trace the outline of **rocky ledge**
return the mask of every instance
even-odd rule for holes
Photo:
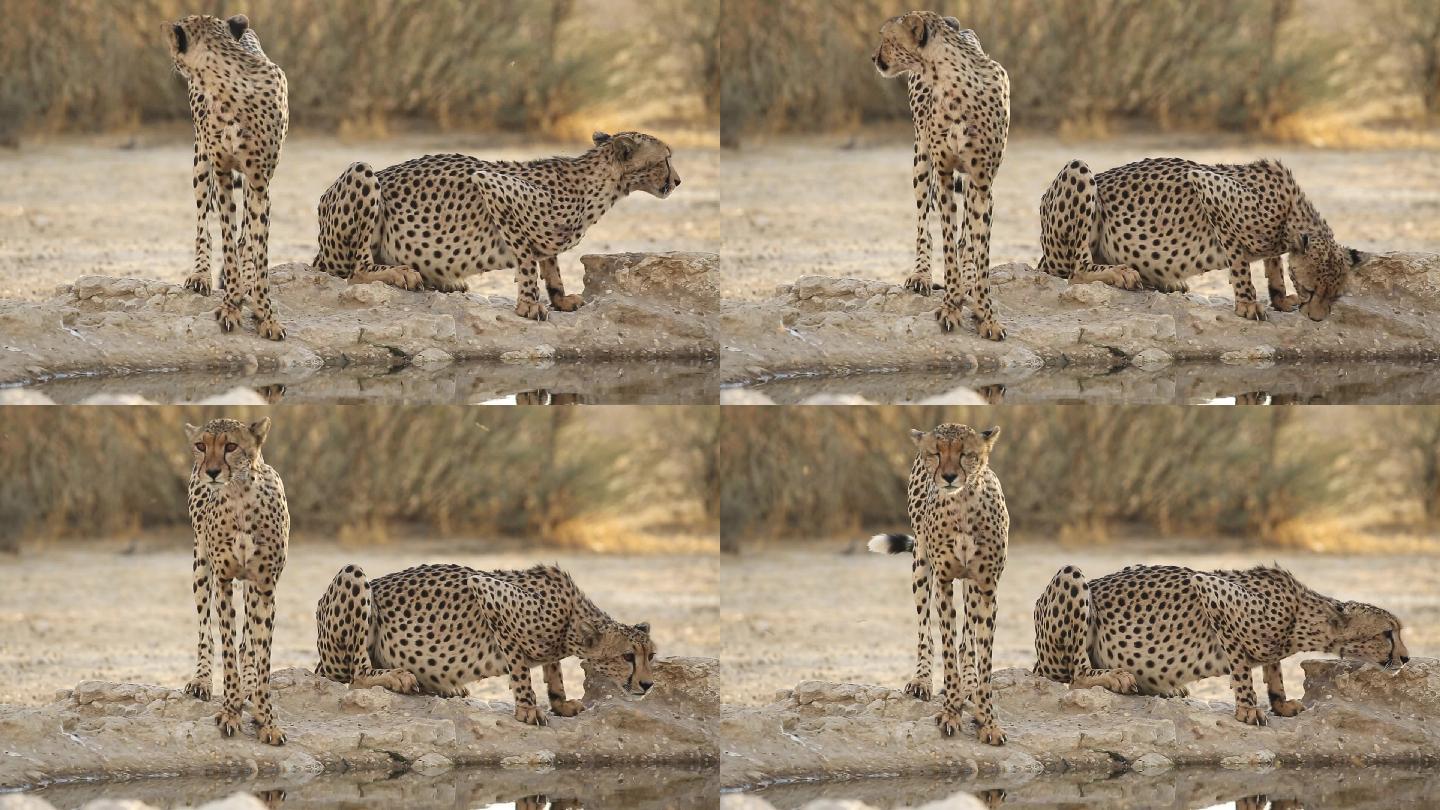
[[[972,721],[953,738],[942,737],[933,720],[937,704],[920,702],[893,688],[805,681],[766,707],[723,707],[720,724],[722,785],[728,788],[754,787],[787,780],[890,776],[1035,775],[1060,772],[1153,773],[1174,767],[1205,766],[1248,771],[1299,765],[1434,765],[1440,762],[1440,660],[1414,659],[1398,672],[1352,661],[1306,660],[1305,711],[1293,718],[1270,717],[1267,727],[1251,727],[1234,720],[1234,705],[1191,699],[1122,696],[1097,688],[1074,690],[1017,668],[994,673],[996,714],[1009,739],[999,748],[979,743]]]
[[[379,283],[353,285],[300,263],[280,265],[271,270],[272,299],[289,336],[282,342],[257,337],[248,314],[237,333],[223,334],[213,316],[219,293],[205,298],[170,282],[88,276],[62,287],[48,301],[0,301],[0,385],[26,384],[65,376],[207,369],[253,372],[357,365],[439,367],[460,360],[485,360],[524,364],[559,360],[714,359],[718,347],[713,327],[718,256],[706,253],[584,255],[586,304],[574,313],[554,312],[542,323],[516,316],[513,299],[469,293],[410,292]]]
[[[704,658],[668,658],[655,661],[655,687],[641,699],[625,695],[609,679],[587,673],[583,700],[588,709],[574,718],[550,717],[547,727],[526,726],[513,718],[513,705],[473,699],[398,695],[378,687],[354,690],[301,669],[281,670],[272,676],[277,719],[289,738],[283,747],[260,744],[249,721],[235,738],[224,739],[214,725],[215,702],[201,702],[174,688],[86,681],[43,708],[0,706],[0,789],[30,787],[71,780],[194,775],[301,775],[348,769],[430,773],[467,765],[530,769],[572,765],[691,765],[715,763],[718,746],[715,729],[718,661]]]

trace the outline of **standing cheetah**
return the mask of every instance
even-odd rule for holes
[[[261,449],[271,427],[269,418],[247,424],[231,419],[215,419],[200,427],[185,425],[192,447],[193,463],[189,485],[188,508],[195,534],[193,588],[200,625],[197,670],[184,691],[204,701],[211,697],[212,636],[210,623],[212,595],[217,597],[224,676],[224,702],[215,719],[225,737],[233,736],[240,724],[242,704],[250,698],[260,741],[273,745],[283,745],[286,736],[274,722],[270,698],[270,663],[276,588],[286,561],[290,522],[284,486],[277,472],[262,460]],[[235,581],[244,582],[245,636],[236,653],[236,615],[233,596]]]
[[[993,205],[992,188],[1007,142],[1010,117],[1009,78],[1003,67],[984,52],[974,31],[961,29],[958,20],[922,10],[889,19],[881,29],[881,42],[871,61],[885,78],[909,74],[909,104],[916,130],[912,178],[917,210],[917,251],[915,269],[904,286],[924,296],[931,295],[929,212],[934,205],[941,211],[945,276],[944,299],[936,314],[943,331],[950,332],[961,323],[962,305],[968,295],[983,338],[1003,340],[1006,332],[994,315],[989,296],[989,246]],[[965,198],[966,222],[959,222],[955,194]],[[958,253],[961,242],[964,246],[963,262]]]
[[[516,704],[515,719],[536,726],[547,722],[536,706],[530,670],[542,665],[552,713],[570,718],[585,709],[579,701],[566,699],[559,662],[570,655],[595,661],[595,669],[622,683],[631,694],[645,694],[653,684],[651,665],[655,652],[648,623],[625,625],[610,618],[582,593],[567,573],[550,565],[516,571],[480,571],[453,564],[421,565],[369,581],[359,565],[342,567],[319,602],[316,610],[320,675],[358,688],[380,686],[401,693],[427,692],[445,697],[465,696],[470,681],[508,673]]]
[[[998,581],[1004,569],[1008,544],[1009,516],[1000,482],[987,463],[1000,430],[999,426],[978,432],[966,425],[942,424],[930,432],[910,431],[918,450],[909,477],[908,509],[915,535],[879,535],[871,539],[869,549],[878,553],[913,552],[912,587],[919,627],[916,674],[904,691],[924,701],[931,697],[931,641],[929,600],[933,591],[941,624],[945,703],[936,720],[945,736],[951,736],[959,729],[964,700],[973,702],[979,740],[992,745],[1003,745],[1007,738],[994,717],[991,702],[991,667]],[[956,612],[951,584],[958,579],[965,608],[965,627],[960,629],[959,654],[956,650]]]
[[[1266,725],[1266,717],[1258,707],[1250,675],[1254,667],[1262,665],[1272,712],[1290,718],[1304,709],[1300,702],[1286,699],[1280,665],[1284,658],[1302,651],[1326,651],[1398,668],[1409,660],[1397,617],[1371,604],[1341,601],[1310,590],[1281,568],[1257,567],[1249,570],[1200,572],[1180,566],[1136,566],[1090,581],[1074,565],[1060,569],[1036,603],[1034,617],[1038,675],[1077,687],[1101,686],[1114,692],[1183,697],[1188,682],[1229,674],[1236,701],[1235,718],[1250,725]]]
[[[557,255],[577,245],[586,232],[619,198],[638,190],[665,199],[682,182],[671,165],[671,148],[652,136],[634,132],[594,133],[593,148],[576,158],[560,157],[525,162],[487,161],[459,154],[427,155],[376,172],[366,163],[353,163],[322,196],[319,207],[319,251],[312,266],[356,283],[382,281],[409,290],[464,291],[466,276],[501,268],[515,269],[518,292],[516,313],[531,320],[547,320],[548,309],[538,296],[538,278],[544,278],[550,307],[568,313],[582,306],[579,295],[566,295],[558,268]]]
[[[1042,271],[1077,282],[1102,281],[1131,291],[1144,286],[1167,292],[1188,290],[1185,279],[1213,269],[1228,268],[1234,292],[1236,315],[1253,320],[1266,319],[1251,280],[1250,262],[1264,259],[1270,304],[1276,311],[1292,311],[1298,305],[1311,320],[1322,321],[1343,293],[1351,271],[1369,256],[1341,246],[1287,169],[1275,160],[1263,160],[1243,165],[1205,165],[1178,158],[1145,159],[1097,174],[1079,159],[1066,166],[1043,195],[1041,205]],[[1288,254],[1295,295],[1286,295],[1280,255]]]

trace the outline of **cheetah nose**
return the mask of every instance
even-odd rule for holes
[[[956,479],[959,475],[956,473],[943,473],[942,478],[949,484],[953,484]]]
[[[673,183],[673,187],[677,188],[681,183],[681,181],[678,177],[674,179]]]
[[[653,681],[640,681],[639,685],[642,691],[643,692],[647,692],[651,689],[653,685]]]
[[[207,469],[206,472],[212,480],[217,480],[220,473],[220,469],[216,468],[217,469]]]
[[[886,70],[888,66],[880,55],[876,54],[872,60],[878,69],[882,71]]]
[[[1399,659],[1401,665],[1407,664],[1410,659],[1409,656],[1400,656]]]

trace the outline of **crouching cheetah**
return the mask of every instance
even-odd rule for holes
[[[1397,617],[1371,604],[1341,601],[1312,591],[1281,568],[1258,567],[1248,570],[1199,572],[1182,566],[1134,566],[1089,582],[1074,565],[1060,569],[1036,603],[1034,616],[1038,675],[1078,687],[1102,686],[1114,692],[1183,697],[1188,683],[1211,676],[1230,675],[1238,720],[1251,725],[1267,724],[1252,687],[1252,668],[1262,665],[1271,709],[1277,716],[1292,717],[1305,708],[1297,701],[1286,699],[1280,664],[1283,658],[1302,651],[1324,651],[1398,668],[1409,660]]]
[[[1007,738],[995,720],[991,702],[991,669],[997,586],[1006,561],[1009,526],[1008,512],[999,480],[987,463],[1001,428],[995,427],[979,432],[965,425],[943,424],[928,432],[910,431],[918,449],[908,482],[908,509],[915,535],[877,535],[868,545],[876,553],[913,552],[912,587],[919,627],[917,665],[914,677],[904,691],[924,701],[931,698],[931,658],[930,599],[933,592],[941,624],[945,702],[936,719],[944,735],[951,736],[959,729],[964,701],[972,701],[980,741],[1001,746]],[[960,630],[959,653],[956,648],[956,613],[952,585],[958,579],[965,608],[965,626]]]
[[[546,321],[548,308],[539,298],[537,277],[544,278],[550,308],[569,312],[582,305],[579,295],[565,295],[556,256],[578,244],[585,233],[621,197],[640,190],[665,199],[682,182],[671,165],[671,148],[652,136],[630,131],[611,135],[596,132],[591,149],[578,157],[558,157],[527,162],[486,161],[459,154],[427,155],[378,171],[364,163],[353,163],[322,196],[319,206],[319,251],[312,266],[356,283],[382,281],[409,290],[464,291],[466,276],[499,268],[516,270],[519,316]]]
[[[1187,291],[1185,279],[1219,267],[1229,269],[1237,315],[1251,320],[1265,320],[1252,283],[1250,262],[1264,259],[1271,308],[1290,312],[1298,305],[1311,320],[1323,321],[1344,291],[1351,271],[1369,256],[1337,244],[1330,229],[1301,190],[1289,170],[1276,161],[1263,160],[1243,165],[1205,165],[1178,158],[1146,159],[1096,174],[1083,162],[1075,159],[1062,170],[1041,198],[1041,271],[1077,282],[1102,281],[1131,291],[1145,287],[1167,292]],[[1295,294],[1287,295],[1280,256],[1287,254]]]
[[[1005,69],[986,54],[973,30],[962,30],[957,19],[919,10],[889,19],[881,28],[881,42],[871,61],[887,79],[907,73],[909,105],[916,131],[912,175],[917,214],[917,244],[915,269],[904,285],[922,296],[932,295],[929,214],[933,205],[941,212],[945,281],[943,302],[935,314],[943,331],[950,332],[962,322],[962,305],[968,296],[982,337],[1003,341],[1006,332],[994,315],[989,296],[989,244],[993,206],[992,187],[1007,145],[1010,116],[1009,81]],[[960,222],[955,196],[964,196],[966,222]]]
[[[623,684],[630,694],[642,695],[654,685],[650,667],[656,651],[646,623],[624,625],[612,619],[585,596],[566,572],[548,565],[517,571],[479,571],[455,564],[433,564],[411,568],[369,581],[359,565],[342,567],[317,605],[319,675],[359,688],[378,685],[400,693],[424,692],[445,697],[465,696],[470,681],[508,673],[516,705],[515,719],[534,726],[547,724],[537,705],[530,677],[533,666],[542,666],[552,713],[570,718],[585,709],[579,700],[566,700],[560,661],[571,656],[592,660],[597,670]]]
[[[197,670],[184,691],[202,700],[210,699],[212,683],[211,599],[216,596],[222,647],[224,700],[216,721],[225,737],[232,736],[239,727],[243,702],[250,699],[260,741],[281,746],[287,738],[274,721],[269,692],[271,647],[275,608],[275,591],[286,561],[290,520],[283,483],[275,470],[263,461],[261,450],[272,424],[267,418],[248,424],[231,419],[215,419],[200,427],[185,425],[194,456],[189,486],[188,507],[195,535],[193,574],[193,589],[200,626]],[[236,647],[235,582],[244,582],[245,619],[244,640]]]
[[[192,178],[197,222],[194,271],[184,285],[204,296],[211,292],[210,245],[206,219],[211,208],[218,212],[224,245],[220,285],[225,294],[215,316],[226,333],[239,326],[244,299],[250,296],[260,336],[281,341],[286,333],[274,315],[268,288],[268,236],[270,221],[270,185],[288,129],[288,87],[284,72],[266,57],[246,17],[239,14],[226,20],[192,14],[168,26],[170,52],[177,71],[187,79],[195,136]],[[236,234],[234,190],[244,187],[244,235]]]

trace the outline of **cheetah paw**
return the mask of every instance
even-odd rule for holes
[[[1267,721],[1264,714],[1258,707],[1250,706],[1237,706],[1235,713],[1236,719],[1245,724],[1257,726],[1267,726]]]
[[[208,702],[211,698],[212,694],[212,688],[210,679],[208,677],[203,679],[197,677],[186,684],[183,690],[186,693],[202,701]]]
[[[1305,710],[1305,706],[1297,700],[1283,700],[1274,702],[1271,705],[1272,712],[1278,716],[1285,717],[1293,717]]]
[[[953,331],[961,324],[963,317],[963,312],[960,307],[947,304],[942,304],[935,312],[935,316],[940,325],[942,332],[949,333]]]
[[[257,730],[257,738],[262,742],[269,745],[278,746],[286,744],[286,736],[280,728],[273,724],[261,724]]]
[[[232,737],[240,727],[241,719],[239,709],[232,711],[229,708],[220,710],[215,717],[215,721],[223,736],[227,737]]]
[[[225,304],[215,310],[215,316],[222,330],[227,333],[233,331],[240,325],[241,319],[241,312],[238,307],[232,309]]]
[[[552,297],[550,303],[551,309],[564,312],[572,312],[578,310],[584,303],[582,297],[576,294],[572,294],[556,297]]]
[[[1235,305],[1235,312],[1239,316],[1246,319],[1258,321],[1266,321],[1266,316],[1264,311],[1257,301],[1237,301]]]
[[[1116,277],[1115,286],[1128,291],[1137,291],[1141,289],[1142,283],[1140,274],[1134,269],[1128,266],[1120,266],[1116,268]]]
[[[286,335],[286,330],[277,320],[271,318],[257,323],[257,333],[268,340],[280,341],[285,339]]]
[[[515,718],[519,721],[528,725],[543,726],[547,725],[547,721],[544,715],[536,706],[517,706],[515,710]]]
[[[404,290],[411,291],[421,290],[424,285],[424,280],[419,272],[408,266],[396,266],[391,268],[390,278],[384,279],[392,285]]]
[[[997,321],[992,319],[988,321],[980,323],[978,327],[979,334],[986,339],[994,341],[1003,341],[1006,337],[1006,329]]]
[[[927,274],[915,273],[908,277],[904,283],[905,288],[919,295],[927,297],[930,297],[935,288],[929,275]]]
[[[1117,670],[1106,675],[1104,685],[1106,689],[1119,694],[1136,694],[1138,690],[1138,681],[1132,673],[1122,670]]]
[[[928,679],[924,680],[916,678],[907,683],[903,690],[905,694],[907,694],[919,700],[927,702],[930,701],[933,695],[931,684]]]
[[[184,283],[184,288],[191,290],[202,296],[209,296],[212,290],[212,285],[210,273],[206,270],[203,274],[198,272],[188,277]]]
[[[544,304],[537,300],[521,298],[516,306],[515,313],[521,317],[537,321],[543,321],[547,320],[548,316],[547,310]]]
[[[566,717],[573,717],[585,710],[584,704],[578,700],[568,700],[551,704],[551,712],[559,716]]]
[[[980,741],[988,745],[997,746],[1005,745],[1007,738],[1002,729],[995,722],[991,722],[986,724],[982,724],[977,731],[977,736]]]
[[[946,706],[936,716],[936,722],[944,736],[948,737],[953,736],[960,728],[963,723],[963,716],[960,708]]]
[[[1299,306],[1299,299],[1298,295],[1291,294],[1281,297],[1272,297],[1270,301],[1271,308],[1277,311],[1284,312],[1292,312]]]

